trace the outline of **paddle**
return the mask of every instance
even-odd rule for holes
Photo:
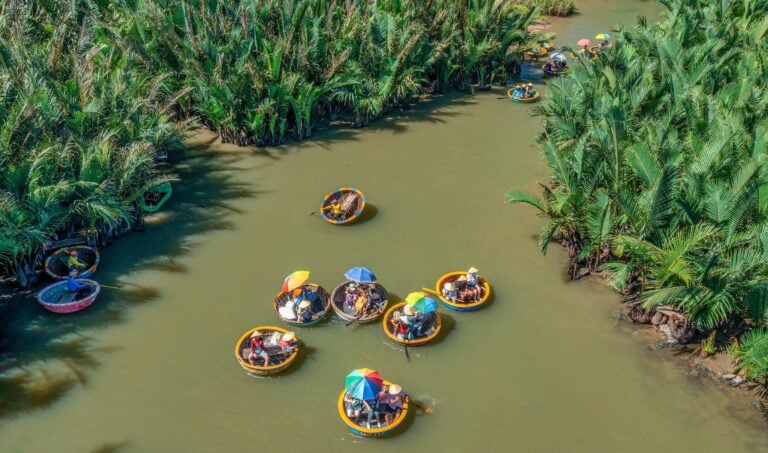
[[[97,286],[112,289],[116,289],[120,290],[121,289],[125,289],[122,287],[112,286],[100,284],[93,284],[85,282],[80,282],[83,284],[87,286]]]
[[[410,360],[410,356],[408,348],[409,339],[405,339],[404,348],[405,354],[408,361]]]
[[[433,408],[425,405],[413,399],[410,399],[411,403],[424,413],[427,414],[433,413]]]
[[[362,313],[345,324],[345,327],[350,325],[355,322],[360,320],[366,313],[366,311],[362,311],[364,312]]]
[[[437,292],[431,289],[425,288],[423,286],[422,290],[439,296],[441,295]]]

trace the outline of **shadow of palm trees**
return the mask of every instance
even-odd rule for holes
[[[89,372],[100,366],[98,355],[109,351],[95,346],[93,339],[84,333],[90,328],[103,328],[123,322],[128,311],[135,305],[151,303],[162,295],[158,289],[146,285],[120,282],[121,277],[135,270],[146,269],[172,273],[185,273],[188,269],[177,260],[191,250],[190,237],[233,228],[231,216],[240,212],[230,201],[238,198],[255,197],[268,192],[256,190],[253,185],[235,182],[236,163],[249,153],[248,149],[221,154],[208,151],[208,143],[201,142],[184,153],[174,156],[168,165],[181,179],[174,189],[174,196],[156,216],[148,218],[146,230],[140,233],[131,232],[102,252],[103,263],[95,277],[99,282],[121,289],[103,289],[99,299],[89,309],[70,315],[59,315],[47,312],[35,302],[36,290],[3,294],[0,298],[0,418],[50,405],[75,386],[87,384]],[[113,451],[121,446],[106,445],[98,451]]]

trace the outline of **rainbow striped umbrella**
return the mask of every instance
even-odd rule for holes
[[[373,400],[381,390],[383,385],[383,380],[378,371],[366,368],[354,370],[345,377],[345,388],[350,395],[356,398],[364,400]]]
[[[430,313],[436,311],[438,307],[438,303],[433,297],[429,296],[422,292],[413,292],[408,295],[405,300],[407,304],[411,306],[415,311],[422,313]]]
[[[282,286],[282,291],[287,292],[291,291],[302,286],[309,278],[310,271],[300,270],[292,273],[288,276],[285,279]]]

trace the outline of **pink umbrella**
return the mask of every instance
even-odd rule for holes
[[[591,45],[591,40],[590,40],[586,38],[579,40],[577,43],[577,45],[582,46],[587,46]]]

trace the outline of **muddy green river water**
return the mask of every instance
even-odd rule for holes
[[[534,142],[541,120],[530,115],[530,107],[509,103],[500,87],[489,93],[433,99],[361,130],[329,129],[300,144],[265,150],[220,145],[206,132],[190,137],[191,151],[174,166],[182,179],[166,209],[151,220],[146,232],[128,235],[104,251],[97,279],[106,284],[136,283],[141,289],[107,290],[91,309],[65,318],[45,313],[31,300],[24,302],[29,314],[25,334],[57,339],[16,372],[19,385],[40,407],[0,418],[0,452],[176,451],[544,451],[548,452],[647,451],[764,451],[768,446],[763,422],[749,404],[696,378],[665,352],[654,351],[611,315],[620,308],[618,297],[596,281],[567,281],[564,253],[554,246],[546,257],[538,252],[535,238],[541,222],[529,208],[504,204],[504,193],[513,186],[532,189],[547,176]],[[447,331],[441,342],[410,351],[411,360],[385,337],[379,324],[346,327],[339,319],[297,331],[308,352],[286,375],[264,379],[248,377],[233,359],[234,341],[252,325],[279,324],[271,304],[284,276],[296,269],[311,269],[313,280],[330,290],[343,280],[343,272],[353,265],[370,266],[395,298],[433,284],[442,273],[475,265],[495,288],[493,305],[474,313],[445,313]],[[346,373],[357,367],[373,367],[434,410],[415,417],[407,430],[394,438],[366,440],[353,437],[338,417],[335,403]],[[661,10],[652,2],[580,0],[581,15],[553,22],[558,44],[570,43]],[[325,192],[340,184],[362,187],[371,205],[366,221],[349,227],[334,227],[313,214]]]

